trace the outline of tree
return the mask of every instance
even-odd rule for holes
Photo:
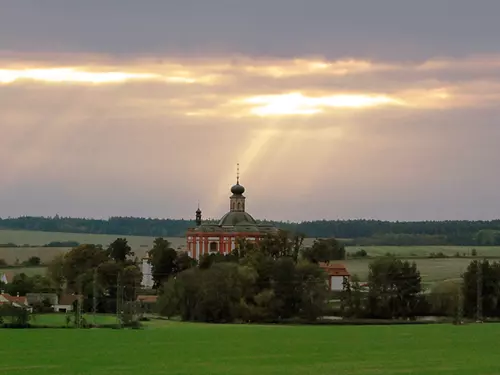
[[[40,257],[35,256],[31,256],[27,261],[23,262],[24,265],[29,266],[39,266],[41,264],[41,260]]]
[[[177,262],[177,254],[176,250],[172,248],[170,242],[162,238],[156,238],[153,245],[152,249],[148,252],[152,269],[152,275],[154,282],[154,288],[158,288],[160,286],[171,276],[177,273],[178,270],[176,260]]]
[[[301,262],[296,265],[296,273],[299,286],[299,292],[300,300],[298,304],[298,310],[297,315],[308,321],[313,321],[320,317],[324,314],[329,293],[325,280],[324,274],[321,268],[314,264],[307,262]]]
[[[12,282],[7,285],[6,291],[11,295],[15,295],[19,294],[20,296],[24,296],[28,293],[33,292],[34,286],[33,280],[28,276],[24,273],[14,275]]]
[[[332,260],[341,260],[345,259],[346,253],[344,245],[342,244],[334,238],[330,238],[328,239],[316,239],[311,247],[304,250],[302,256],[309,261],[313,263],[317,263],[324,262],[328,263]]]
[[[65,258],[64,254],[57,254],[53,259],[48,265],[46,272],[46,276],[50,281],[52,287],[58,292],[62,290],[65,282],[64,271],[64,264]]]
[[[105,263],[108,259],[106,251],[99,245],[87,244],[83,244],[72,249],[64,256],[62,273],[67,284],[68,289],[73,292],[78,293],[88,286],[83,284],[83,283],[87,284],[93,280],[93,270],[103,263]]]
[[[129,257],[133,257],[135,254],[130,247],[126,238],[118,238],[110,244],[107,250],[108,256],[116,262],[119,263],[123,263]]]
[[[430,304],[432,314],[437,315],[449,316],[450,317],[455,316],[458,308],[459,297],[462,287],[461,283],[454,280],[446,280],[441,282],[434,284],[428,297],[428,300]]]
[[[368,280],[369,290],[368,295],[369,305],[369,309],[372,316],[382,318],[414,318],[419,301],[419,294],[421,291],[421,278],[420,273],[417,268],[415,262],[411,263],[397,258],[388,257],[375,260],[369,266],[369,275]]]
[[[176,261],[177,265],[177,268],[178,272],[181,272],[188,269],[196,266],[197,265],[197,261],[193,258],[191,258],[187,252],[181,252],[177,257]]]
[[[470,317],[474,317],[477,313],[478,302],[481,304],[482,310],[484,316],[500,316],[500,262],[491,263],[487,260],[473,260],[469,265],[463,275],[464,315]],[[477,290],[481,287],[481,295],[478,301]],[[478,272],[481,272],[481,277],[478,281]]]
[[[281,257],[290,257],[296,262],[300,253],[303,248],[303,243],[305,236],[301,234],[294,234],[288,231],[281,230],[276,234],[268,235],[261,240],[258,246],[259,250],[260,251],[274,259],[277,259]]]

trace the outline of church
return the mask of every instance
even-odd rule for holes
[[[218,223],[202,223],[202,213],[199,207],[196,212],[196,227],[188,229],[186,234],[187,242],[187,252],[193,258],[199,260],[202,255],[219,253],[224,255],[229,253],[235,249],[238,237],[251,242],[256,242],[268,235],[277,233],[278,229],[274,226],[269,224],[258,224],[254,218],[246,211],[246,197],[244,196],[245,188],[239,182],[239,174],[238,172],[236,182],[230,189],[231,195],[229,199],[229,211],[220,219]]]

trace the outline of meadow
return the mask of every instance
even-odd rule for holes
[[[458,326],[448,325],[360,326],[275,326],[191,324],[156,321],[149,324],[143,330],[122,330],[100,329],[81,330],[71,329],[50,329],[2,330],[1,335],[4,343],[0,365],[0,373],[8,375],[72,375],[93,374],[148,375],[159,374],[186,375],[208,374],[269,375],[304,375],[311,374],[364,375],[369,374],[400,375],[405,374],[424,375],[451,374],[498,375],[497,343],[500,332],[500,325],[491,324]]]
[[[49,313],[47,314],[32,314],[30,324],[37,326],[66,327],[66,313]],[[110,314],[98,314],[94,315],[90,313],[82,315],[89,324],[115,324],[120,323],[116,315]]]

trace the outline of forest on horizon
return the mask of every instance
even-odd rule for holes
[[[281,229],[315,238],[325,238],[334,237],[340,239],[347,245],[386,245],[405,246],[418,245],[422,246],[439,245],[488,246],[500,245],[500,220],[482,221],[468,221],[468,220],[396,222],[376,220],[356,219],[358,220],[327,220],[307,221],[296,223],[277,221],[260,221],[273,224]],[[194,220],[141,218],[129,217],[112,217],[108,219],[96,219],[61,217],[57,215],[53,217],[34,217],[28,216],[0,219],[0,229],[23,230],[54,232],[103,234],[129,236],[184,237],[186,230],[191,227],[196,226]]]

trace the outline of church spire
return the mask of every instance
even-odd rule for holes
[[[201,225],[202,219],[202,212],[199,205],[199,201],[198,203],[198,207],[196,211],[196,225],[199,226]]]
[[[245,198],[242,194],[245,192],[245,188],[239,183],[239,162],[237,164],[236,184],[232,186],[231,191],[232,195],[230,198],[230,211],[233,212],[235,211],[240,212],[245,212]]]

